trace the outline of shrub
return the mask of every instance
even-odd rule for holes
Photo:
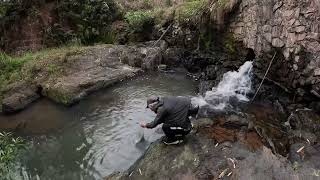
[[[12,133],[11,133],[4,132],[0,133],[0,177],[3,179],[15,179],[14,169],[15,169],[14,164],[20,150],[25,149],[26,145],[24,141],[24,140],[19,137],[15,138]]]
[[[202,10],[206,7],[204,6],[207,5],[207,0],[192,0],[194,1],[189,1],[182,4],[178,7],[177,7],[176,11],[176,15],[175,19],[180,22],[187,22],[194,18],[198,16],[201,11]]]
[[[125,19],[127,23],[128,23],[131,30],[135,32],[143,32],[147,27],[152,26],[154,22],[154,18],[151,11],[132,11],[134,12],[129,12],[125,15]]]
[[[66,0],[58,2],[57,11],[59,18],[59,22],[46,29],[46,36],[48,40],[59,40],[54,43],[63,44],[73,39],[79,39],[84,44],[92,44],[96,42],[100,42],[105,36],[107,32],[110,32],[110,26],[113,21],[120,16],[117,6],[113,0]],[[67,26],[71,29],[65,28]]]

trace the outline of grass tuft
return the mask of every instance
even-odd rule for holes
[[[40,71],[45,75],[53,75],[61,73],[63,67],[66,63],[67,57],[79,54],[81,54],[86,47],[75,46],[70,46],[51,49],[47,49],[39,51],[34,53],[28,52],[21,56],[16,57],[8,55],[4,53],[0,53],[0,103],[3,98],[3,93],[8,89],[8,85],[17,82],[24,80],[25,81],[33,81]]]

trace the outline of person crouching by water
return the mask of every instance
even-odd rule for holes
[[[194,107],[191,103],[191,99],[184,97],[152,97],[147,100],[147,107],[157,114],[153,122],[147,123],[141,122],[140,125],[143,128],[147,128],[151,129],[156,127],[163,122],[162,128],[166,136],[163,138],[163,143],[168,145],[179,144],[183,142],[186,135],[189,134],[192,129],[192,125],[189,116],[196,115],[198,111],[199,107],[198,106]]]

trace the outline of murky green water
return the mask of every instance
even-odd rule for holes
[[[195,83],[186,78],[184,74],[158,74],[156,75],[147,75],[128,81],[119,84],[112,88],[101,91],[93,94],[78,104],[70,108],[63,107],[55,104],[47,100],[42,100],[23,112],[13,116],[0,117],[2,129],[11,127],[15,127],[18,132],[22,133],[30,139],[31,148],[21,155],[19,162],[22,168],[20,175],[21,179],[55,179],[76,180],[83,179],[87,180],[94,179],[100,179],[115,171],[119,171],[124,170],[131,166],[143,153],[149,144],[162,136],[161,132],[156,130],[144,130],[137,124],[142,120],[147,122],[152,120],[155,116],[150,110],[145,108],[147,97],[152,95],[167,96],[188,96],[195,95]],[[143,133],[146,141],[138,142],[141,138]]]

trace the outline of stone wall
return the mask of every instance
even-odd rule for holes
[[[245,47],[253,49],[259,59],[262,66],[261,70],[265,71],[269,63],[274,52],[278,52],[270,74],[269,78],[297,92],[301,96],[309,95],[320,98],[320,0],[306,0],[302,1],[296,0],[242,0],[237,10],[231,19],[229,29],[237,40],[242,41]],[[264,63],[262,57],[266,57],[269,53]]]

